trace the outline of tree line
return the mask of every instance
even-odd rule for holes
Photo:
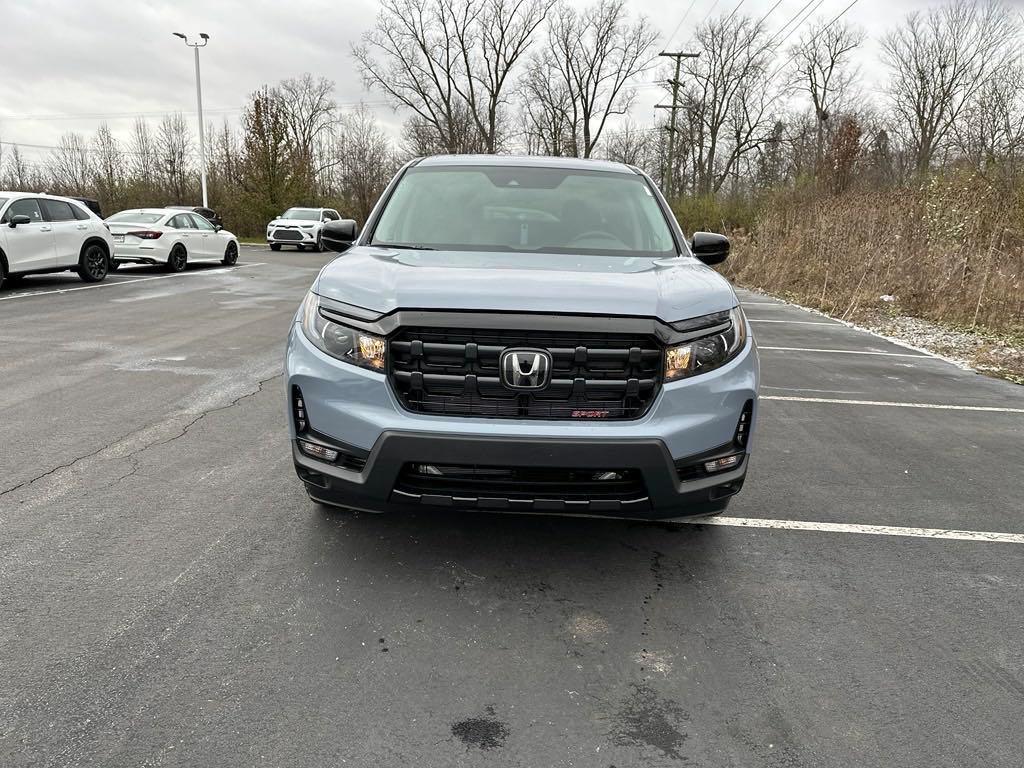
[[[388,101],[405,119],[399,137],[390,137],[367,106],[344,107],[335,101],[333,81],[309,74],[262,87],[250,95],[238,122],[209,127],[208,166],[211,203],[241,235],[259,235],[265,222],[292,204],[331,204],[362,221],[398,164],[412,156],[440,153],[512,152],[612,159],[644,167],[673,199],[752,201],[773,190],[811,188],[818,194],[912,185],[928,173],[965,168],[1007,188],[1017,188],[1024,133],[1024,73],[1020,16],[1000,0],[956,0],[901,19],[880,41],[885,76],[879,91],[867,91],[855,62],[866,35],[842,16],[794,26],[769,14],[749,15],[739,6],[695,26],[686,47],[700,56],[682,60],[672,154],[667,109],[651,124],[640,124],[630,115],[640,90],[650,88],[671,100],[673,69],[658,53],[661,31],[648,19],[631,14],[624,0],[599,0],[581,9],[560,0],[382,0],[375,23],[351,51],[351,60],[369,91]],[[105,124],[90,137],[68,133],[42,162],[28,162],[17,145],[0,144],[0,187],[94,196],[108,209],[199,201],[197,147],[190,123],[179,113],[153,124],[140,117],[127,137],[116,138]]]

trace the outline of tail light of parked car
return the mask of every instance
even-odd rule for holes
[[[163,232],[150,230],[142,230],[140,231],[131,231],[126,233],[127,235],[136,237],[145,240],[153,240],[158,239],[162,236]]]

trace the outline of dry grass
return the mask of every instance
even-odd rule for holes
[[[842,318],[853,319],[884,306],[889,311],[962,327],[1013,335],[1024,334],[1024,240],[1020,207],[1014,198],[1002,193],[974,174],[958,173],[933,178],[919,189],[859,192],[824,198],[804,192],[780,194],[764,205],[751,234],[734,233],[735,253],[726,264],[726,274],[740,284],[790,298]]]

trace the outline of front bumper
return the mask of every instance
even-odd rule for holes
[[[318,231],[313,229],[308,230],[300,229],[292,229],[282,230],[291,233],[297,233],[299,238],[278,236],[276,229],[272,229],[267,231],[266,240],[268,244],[293,245],[314,245],[317,243]]]
[[[720,512],[744,483],[752,440],[751,424],[756,423],[758,364],[753,340],[739,356],[723,368],[693,379],[666,384],[645,416],[631,421],[549,421],[450,417],[411,413],[402,407],[382,374],[357,368],[326,356],[308,342],[297,324],[292,327],[286,359],[287,391],[291,414],[295,387],[301,392],[311,432],[297,435],[294,417],[289,419],[295,469],[313,498],[329,504],[370,511],[411,510],[439,508],[609,516],[643,519],[664,519]],[[402,469],[412,464],[595,470],[634,470],[642,476],[644,492],[620,501],[567,499],[555,492],[508,499],[499,493],[410,493],[401,486]],[[698,478],[676,468],[739,452],[745,455],[737,468]],[[298,449],[297,436],[338,449],[354,461],[329,463],[305,455]],[[751,408],[747,439],[742,447],[735,443],[737,424],[749,402]]]

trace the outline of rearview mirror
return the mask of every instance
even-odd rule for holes
[[[14,228],[19,225],[30,224],[32,219],[27,215],[20,214],[12,216],[9,222],[10,228]]]
[[[730,252],[730,242],[728,238],[720,234],[705,232],[695,232],[691,244],[691,249],[695,257],[709,266],[719,264],[725,261]]]
[[[356,221],[349,219],[344,219],[326,222],[321,229],[321,243],[329,249],[336,252],[344,252],[349,249],[357,237],[358,231]]]

